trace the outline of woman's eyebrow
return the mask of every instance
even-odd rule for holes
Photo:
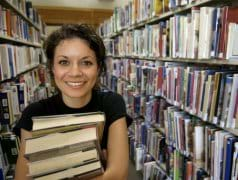
[[[85,60],[83,59],[94,58],[93,56],[92,56],[85,56],[79,59]]]
[[[57,59],[59,57],[68,58],[67,56],[63,55],[60,55],[56,56]]]

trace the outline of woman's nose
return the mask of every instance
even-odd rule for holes
[[[76,64],[72,64],[71,68],[69,70],[70,75],[75,76],[79,76],[83,74],[82,72],[82,68],[81,70],[80,65],[75,63]]]

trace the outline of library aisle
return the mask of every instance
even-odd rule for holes
[[[143,178],[142,173],[135,170],[135,166],[134,166],[133,162],[130,161],[129,163],[128,176],[128,180],[142,180]]]

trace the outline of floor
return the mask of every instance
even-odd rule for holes
[[[128,180],[143,180],[143,177],[141,172],[137,172],[135,169],[134,164],[130,161],[129,165]]]

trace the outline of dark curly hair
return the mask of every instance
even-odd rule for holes
[[[53,65],[53,61],[56,47],[58,46],[61,41],[74,38],[79,38],[84,40],[88,43],[89,47],[93,50],[96,56],[98,67],[99,65],[100,72],[99,70],[99,75],[106,72],[105,53],[105,48],[104,44],[102,40],[92,27],[86,24],[67,24],[63,25],[57,30],[51,33],[48,37],[44,43],[44,48],[47,59],[48,67],[51,75],[53,76],[52,69]]]

